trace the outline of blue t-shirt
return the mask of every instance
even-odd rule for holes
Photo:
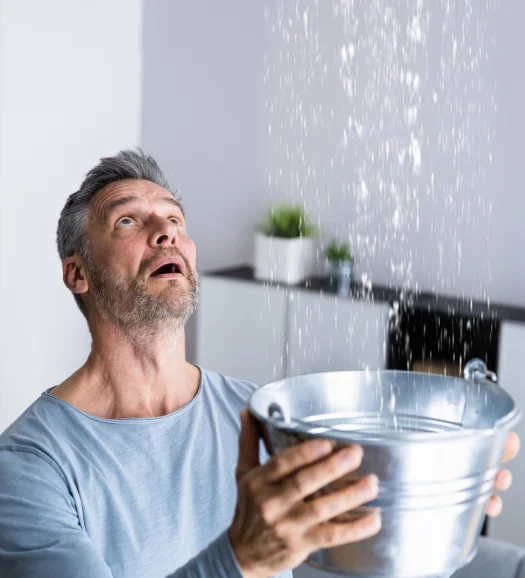
[[[31,578],[150,578],[242,578],[227,533],[233,517],[236,500],[235,471],[238,457],[239,413],[256,386],[201,369],[201,383],[196,397],[179,411],[156,418],[104,419],[89,415],[45,391],[0,437],[0,576]],[[291,578],[289,570],[279,576]]]

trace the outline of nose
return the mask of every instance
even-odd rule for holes
[[[152,248],[155,248],[161,246],[177,246],[178,242],[178,230],[177,225],[170,220],[159,216],[155,216],[150,219],[151,225],[151,232],[149,236],[149,243]]]

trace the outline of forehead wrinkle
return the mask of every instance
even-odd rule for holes
[[[140,197],[133,195],[126,195],[112,200],[105,204],[102,208],[102,220],[105,224],[112,211],[119,206],[128,204],[133,202],[140,201]]]
[[[118,197],[105,203],[103,195],[96,194],[92,200],[93,206],[92,216],[96,219],[98,217],[105,224],[111,212],[116,208],[125,204],[135,202],[150,201],[147,197],[147,191],[144,192],[140,191],[139,194],[129,194]],[[159,199],[154,197],[151,201],[161,201],[174,205],[179,209],[185,218],[185,212],[180,202],[170,191],[164,190],[171,196],[163,196]],[[122,188],[121,185],[122,181],[114,183],[111,183],[99,191],[103,193],[109,188],[117,191]]]
[[[112,211],[116,208],[123,205],[130,204],[136,202],[140,202],[144,201],[144,197],[140,196],[132,195],[125,195],[127,196],[120,197],[109,202],[103,207],[103,213],[102,217],[104,222],[106,222]],[[179,202],[173,197],[162,197],[159,201],[174,205],[181,210],[181,211],[184,216],[184,212]]]

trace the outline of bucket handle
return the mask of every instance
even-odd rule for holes
[[[273,420],[275,419],[283,421],[289,421],[289,419],[286,419],[284,412],[281,406],[274,402],[269,405],[268,410],[268,414],[269,418]]]
[[[268,407],[268,416],[271,421],[275,423],[279,422],[295,428],[299,428],[303,431],[312,431],[312,424],[290,417],[278,403],[272,402]],[[316,433],[335,431],[337,431],[328,426],[316,426],[315,429]]]
[[[497,383],[498,379],[496,373],[488,370],[487,365],[480,358],[474,358],[467,362],[464,369],[464,376],[465,380],[470,381],[490,381],[493,383]]]

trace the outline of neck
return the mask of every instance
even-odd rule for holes
[[[176,327],[171,321],[169,326],[159,327],[154,330],[126,333],[114,325],[103,323],[90,328],[93,337],[91,352],[85,364],[72,376],[52,392],[54,396],[63,398],[87,413],[107,418],[144,417],[156,417],[174,412],[190,402],[196,395],[200,380],[200,371],[186,361],[184,327]]]

